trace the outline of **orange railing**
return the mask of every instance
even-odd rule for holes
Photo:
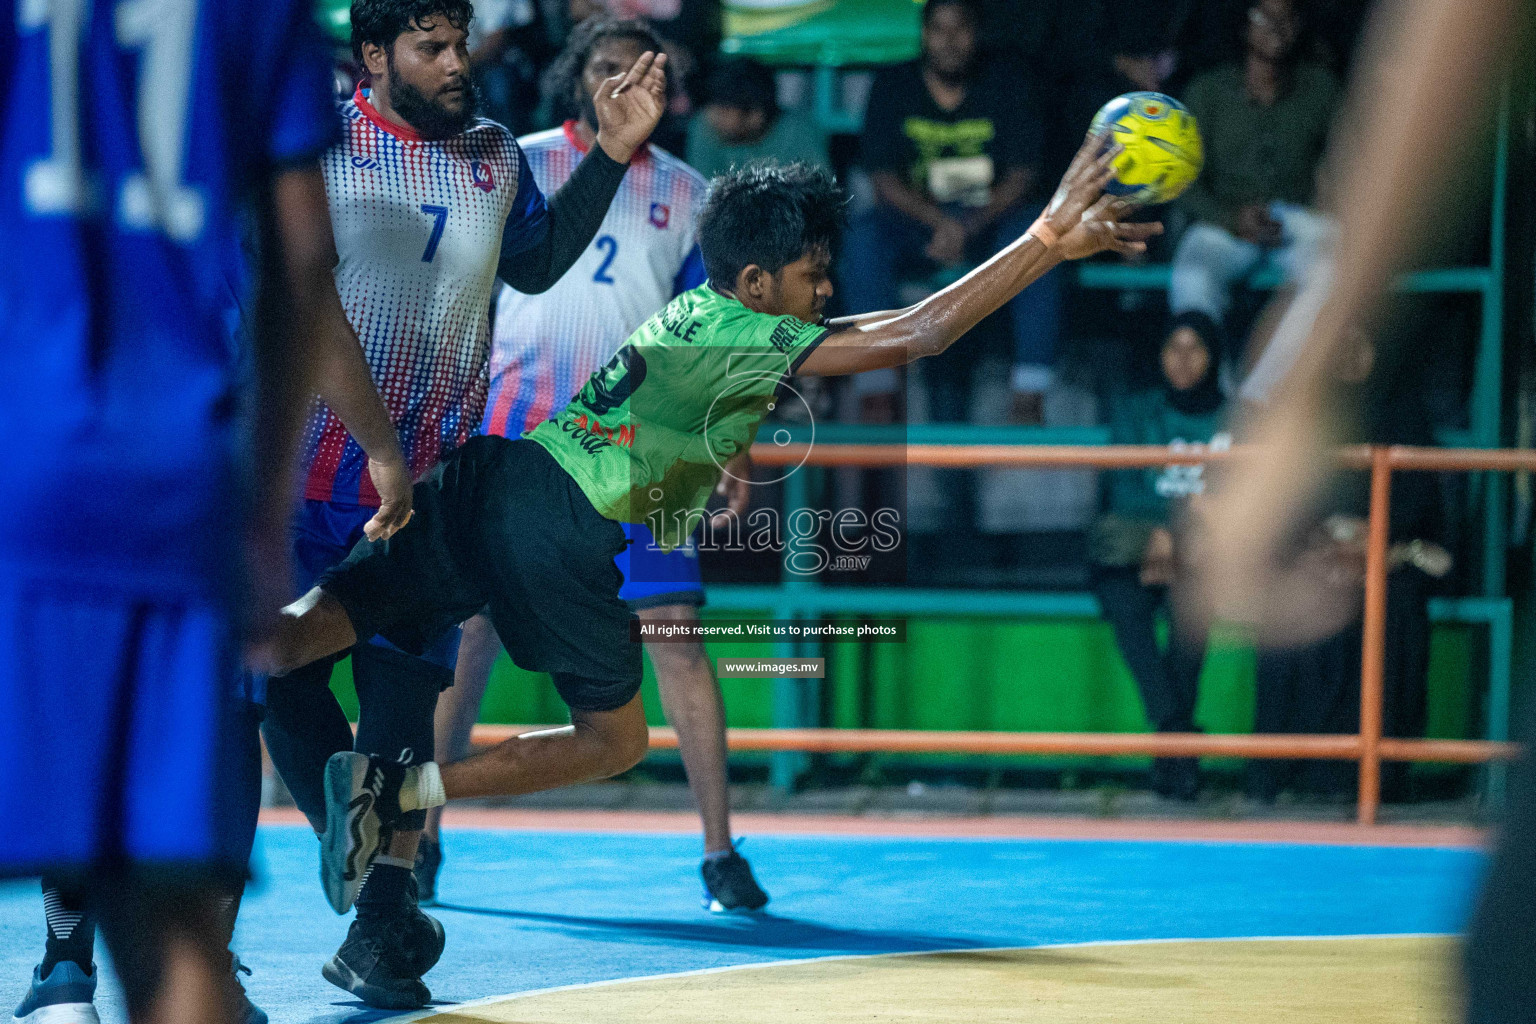
[[[1359,734],[1351,735],[1308,735],[1064,733],[1026,733],[795,728],[728,730],[731,749],[756,751],[1183,756],[1351,760],[1359,762],[1358,817],[1362,824],[1375,824],[1380,801],[1380,767],[1382,760],[1480,763],[1511,758],[1519,751],[1513,744],[1480,740],[1399,739],[1382,737],[1388,536],[1392,471],[1536,471],[1536,451],[1349,446],[1336,453],[1342,467],[1370,470],[1370,496],[1365,585]],[[1149,446],[915,445],[881,444],[772,445],[759,443],[752,453],[757,464],[872,467],[919,466],[950,468],[998,468],[1087,467],[1105,469],[1204,463],[1242,457],[1242,447],[1222,452]],[[473,730],[475,743],[495,742],[533,727],[480,725]],[[670,729],[651,729],[651,745],[659,749],[677,746],[676,734]]]

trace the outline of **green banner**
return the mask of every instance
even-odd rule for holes
[[[834,66],[893,63],[916,58],[919,46],[921,3],[914,0],[726,0],[722,50],[728,54],[748,56],[773,64]]]

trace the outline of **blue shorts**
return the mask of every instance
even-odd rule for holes
[[[236,693],[238,653],[231,608],[206,598],[59,581],[7,569],[0,572],[0,751],[4,754],[5,778],[0,794],[0,874],[36,874],[44,867],[67,869],[114,863],[153,867],[244,870],[249,849],[248,802],[233,798],[240,780],[239,737],[251,724]]]
[[[695,537],[691,534],[686,543],[666,553],[655,546],[653,534],[645,524],[621,524],[630,543],[614,560],[625,577],[618,596],[626,602],[632,611],[661,606],[679,604],[702,606],[705,601]]]

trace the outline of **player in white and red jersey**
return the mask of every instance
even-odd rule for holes
[[[650,144],[639,149],[594,241],[561,282],[542,295],[526,295],[505,287],[498,294],[485,432],[515,438],[558,412],[644,321],[680,293],[703,283],[705,276],[696,237],[696,221],[708,183],[683,161]],[[724,712],[719,684],[701,643],[647,643],[667,719],[677,730],[684,763],[704,824],[706,906],[715,910],[758,910],[769,901],[731,840]],[[561,127],[519,139],[536,182],[546,190],[562,185],[593,144],[596,120],[589,97],[593,86],[659,43],[644,22],[591,18],[576,29],[549,73],[554,92],[581,113]],[[626,577],[620,595],[641,618],[694,620],[705,599],[693,542],[662,553],[645,525],[624,524],[631,543],[617,560]],[[466,624],[454,685],[438,704],[436,745],[444,757],[463,756],[501,642],[487,616],[480,614]],[[424,901],[433,897],[442,855],[437,826],[442,812],[430,814],[418,861],[417,880]]]
[[[595,240],[560,283],[542,295],[526,295],[504,286],[498,293],[491,356],[491,381],[482,431],[515,437],[553,415],[614,352],[625,336],[674,296],[703,282],[705,275],[695,236],[695,219],[708,183],[682,160],[650,144],[636,155]],[[569,120],[560,127],[519,138],[535,181],[544,189],[559,187],[590,148],[590,130],[583,121]],[[618,37],[597,45],[610,49],[632,49],[635,44]],[[601,25],[634,25],[604,21]]]
[[[646,53],[621,75],[603,84],[594,102],[602,129],[591,152],[547,202],[510,131],[475,115],[465,42],[473,10],[468,0],[354,0],[351,10],[353,54],[370,76],[340,111],[344,136],[322,161],[337,251],[336,285],[414,476],[425,472],[478,430],[485,403],[491,296],[497,277],[531,294],[549,289],[590,244],[635,152],[659,120],[665,88],[664,56]],[[360,707],[356,739],[327,684],[335,657],[269,682],[264,732],[273,760],[298,804],[320,832],[325,821],[324,766],[331,753],[353,749],[383,752],[404,764],[431,759],[433,710],[439,689],[450,684],[458,630],[421,638],[410,653],[379,639],[363,639],[350,650]],[[419,912],[411,873],[421,819],[404,821],[357,899],[358,913],[346,942],[322,971],[327,979],[379,1008],[416,1009],[431,998],[421,978],[444,948],[441,924]],[[305,431],[305,501],[297,517],[294,546],[303,586],[349,553],[378,502],[365,454],[332,410],[317,401]]]

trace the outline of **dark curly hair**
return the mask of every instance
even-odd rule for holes
[[[803,163],[788,164],[756,163],[713,179],[699,222],[699,241],[708,277],[721,287],[733,288],[740,272],[753,263],[773,275],[810,252],[829,250],[846,219],[846,195],[831,173],[823,168]]]
[[[643,49],[658,53],[664,52],[664,43],[644,20],[636,19],[620,19],[593,17],[582,22],[570,33],[565,46],[540,78],[541,92],[553,116],[560,121],[580,118],[582,110],[575,96],[584,69],[594,50],[603,43],[613,40],[633,40]],[[666,80],[666,99],[669,105],[676,91],[675,74],[669,65]]]
[[[779,116],[775,73],[770,67],[749,58],[735,58],[721,61],[713,67],[705,78],[703,88],[704,102],[746,111],[762,110],[770,123]]]
[[[389,50],[400,35],[413,27],[420,27],[422,22],[444,17],[454,28],[467,29],[473,17],[474,9],[471,0],[353,0],[350,14],[352,51],[356,62],[363,65],[362,46],[367,42]]]

